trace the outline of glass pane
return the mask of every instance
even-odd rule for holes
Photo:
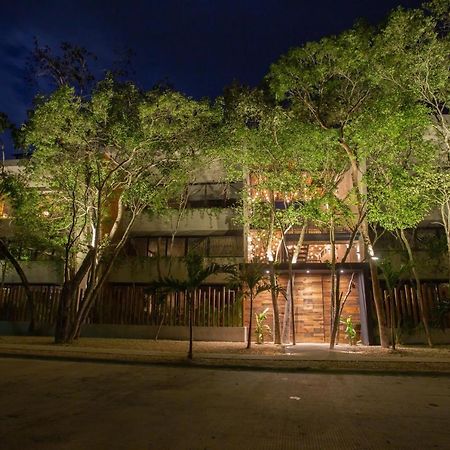
[[[197,238],[189,238],[188,241],[188,251],[191,252],[204,256],[207,256],[207,237],[201,237]]]
[[[185,255],[185,238],[175,238],[172,244],[172,240],[171,238],[167,238],[167,256],[180,257],[186,256]]]
[[[154,257],[158,255],[162,256],[166,256],[166,238],[150,238],[148,241],[148,251],[147,256]]]
[[[130,254],[130,255],[142,257],[147,255],[147,238],[143,237],[144,238],[135,237],[129,240],[129,250],[126,251]]]
[[[241,236],[210,236],[210,252],[209,256],[213,257],[228,256],[243,256],[243,241]]]

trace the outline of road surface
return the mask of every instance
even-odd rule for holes
[[[376,449],[450,449],[450,377],[395,376],[218,370],[195,368],[10,359],[0,359],[0,450],[56,450],[77,449],[122,450],[283,449]]]

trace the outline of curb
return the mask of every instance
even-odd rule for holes
[[[442,371],[442,363],[434,362],[360,361],[314,360],[279,360],[231,358],[210,358],[203,356],[194,357],[192,361],[185,357],[150,355],[120,355],[101,353],[83,354],[83,355],[29,351],[22,351],[15,349],[10,351],[0,350],[0,358],[86,363],[115,364],[146,366],[192,367],[205,369],[261,371],[303,373],[355,374],[368,375],[424,376],[431,377],[450,377],[450,363],[446,369]]]

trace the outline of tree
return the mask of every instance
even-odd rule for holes
[[[79,95],[89,95],[100,76],[108,75],[117,80],[122,80],[130,74],[134,52],[128,48],[123,48],[115,51],[116,57],[109,69],[103,71],[95,70],[98,65],[98,57],[92,52],[84,47],[68,42],[61,42],[58,48],[42,45],[36,36],[34,42],[34,47],[27,58],[26,73],[27,80],[31,83],[38,83],[42,80],[44,84],[44,92],[50,89],[66,86],[72,86]]]
[[[448,61],[450,56],[449,13],[450,5],[448,0],[435,0],[425,5],[426,9],[405,10],[400,8],[393,12],[377,37],[376,44],[378,51],[374,60],[374,73],[385,84],[393,86],[404,95],[410,96],[412,100],[425,106],[433,120],[429,122],[429,128],[426,132],[431,142],[436,144],[440,153],[440,163],[436,165],[437,173],[428,175],[430,185],[433,189],[434,200],[441,214],[441,223],[444,228],[447,242],[447,263],[450,278],[450,175],[448,170],[450,158],[450,126],[448,115],[450,104],[450,82]]]
[[[374,258],[373,244],[369,231],[369,223],[366,217],[368,208],[367,175],[370,171],[382,169],[377,159],[385,137],[402,122],[402,110],[414,111],[415,103],[410,95],[405,94],[392,83],[384,83],[374,74],[373,65],[375,56],[381,52],[380,45],[374,45],[374,31],[358,24],[352,29],[334,37],[325,38],[318,42],[308,43],[304,47],[293,49],[272,66],[267,79],[272,91],[277,98],[287,103],[299,121],[307,123],[315,127],[325,139],[330,139],[340,146],[341,151],[345,158],[352,177],[353,190],[356,200],[357,216],[363,218],[359,227],[365,246],[370,269],[374,301],[377,313],[381,344],[384,348],[389,345],[377,270]],[[409,115],[417,118],[418,123],[423,123],[423,114]],[[379,144],[376,149],[372,146],[375,141]]]
[[[10,263],[20,279],[25,292],[30,319],[28,330],[31,334],[35,331],[36,323],[33,293],[25,271],[22,267],[24,253],[24,249],[31,248],[35,250],[46,248],[45,228],[39,215],[36,215],[35,202],[35,198],[36,191],[32,189],[27,189],[22,180],[20,174],[16,176],[9,174],[3,166],[0,175],[0,197],[1,201],[9,204],[15,212],[15,217],[12,222],[13,230],[13,240],[8,241],[5,237],[0,238],[0,254],[4,260]],[[36,220],[29,220],[32,216]]]
[[[48,237],[46,224],[36,208],[38,192],[36,188],[31,188],[25,185],[23,173],[10,174],[2,163],[0,174],[0,200],[11,208],[15,212],[12,219],[13,233],[13,239],[0,238],[0,254],[5,261],[5,269],[8,262],[12,266],[20,279],[25,292],[30,318],[28,332],[33,333],[36,327],[36,322],[33,293],[26,273],[22,266],[31,250],[41,252],[52,251]],[[0,113],[0,132],[15,128],[9,121],[6,115]]]
[[[388,292],[388,298],[390,305],[390,323],[391,339],[391,343],[393,350],[395,350],[397,337],[396,332],[397,327],[395,321],[395,303],[394,290],[400,282],[405,273],[410,271],[409,264],[402,264],[398,269],[394,266],[390,260],[384,258],[378,265],[383,275],[386,285]]]
[[[264,143],[265,135],[270,127],[275,124],[274,120],[277,113],[264,99],[264,92],[238,86],[233,86],[225,91],[224,100],[224,120],[222,131],[225,142],[221,149],[221,157],[226,168],[228,177],[232,179],[241,178],[244,182],[244,187],[242,191],[242,202],[241,217],[244,228],[244,251],[247,262],[253,259],[248,253],[252,222],[254,215],[254,208],[252,208],[252,181],[267,165],[267,152],[271,151],[270,144]],[[268,227],[267,244],[267,252],[271,284],[271,294],[274,318],[274,343],[280,344],[281,340],[277,282],[275,272],[274,260],[270,255],[274,238],[274,223],[275,217],[271,213]]]
[[[171,292],[184,292],[187,298],[187,303],[189,307],[189,343],[188,358],[193,360],[193,331],[194,309],[194,295],[196,290],[212,275],[229,272],[233,269],[229,266],[220,265],[213,263],[205,267],[203,257],[194,253],[190,253],[185,258],[187,276],[185,278],[163,277],[151,284],[151,291],[166,295]]]
[[[389,129],[390,133],[386,135],[382,145],[373,144],[373,148],[378,148],[380,154],[378,158],[380,169],[371,171],[367,176],[368,192],[368,221],[381,226],[386,230],[397,234],[404,246],[407,252],[412,273],[416,283],[417,294],[421,316],[429,345],[432,346],[431,337],[423,299],[419,273],[405,230],[416,227],[429,213],[433,206],[429,183],[429,176],[435,166],[436,159],[433,145],[426,141],[424,137],[428,125],[427,112],[423,107],[417,105],[401,112],[401,117],[392,117],[396,124]],[[418,119],[422,116],[422,122]]]
[[[47,192],[40,200],[41,207],[57,232],[55,239],[59,240],[63,255],[64,279],[55,336],[56,342],[69,342],[77,338],[90,310],[128,237],[137,216],[145,211],[150,214],[157,214],[163,211],[169,199],[182,188],[194,167],[193,160],[200,155],[215,116],[208,103],[194,101],[174,92],[155,90],[144,94],[130,83],[121,83],[108,78],[99,83],[89,99],[78,96],[73,88],[62,87],[37,106],[24,128],[25,142],[35,149],[27,169],[29,185],[45,186]],[[77,296],[83,286],[83,292],[77,309]]]
[[[235,140],[244,145],[246,150],[241,156],[240,163],[245,159],[245,164],[249,171],[251,180],[248,189],[244,190],[246,205],[244,211],[248,225],[247,236],[252,239],[250,245],[257,249],[256,258],[267,258],[273,286],[275,292],[274,273],[274,263],[284,254],[288,262],[288,302],[285,309],[285,330],[289,314],[292,328],[292,340],[295,345],[294,300],[294,284],[295,278],[293,266],[297,261],[304,239],[307,227],[323,214],[329,195],[333,196],[347,167],[338,143],[331,135],[325,136],[321,130],[311,124],[299,119],[295,112],[273,102],[267,94],[259,90],[245,90],[236,90],[231,98],[234,102],[228,110],[238,118],[236,127],[231,128]],[[234,151],[228,167],[237,161]],[[288,234],[296,234],[297,238],[294,244]],[[275,320],[275,336],[278,334]]]
[[[253,311],[253,304],[254,300],[261,292],[268,291],[272,289],[271,283],[268,282],[267,277],[264,273],[264,266],[257,261],[254,262],[242,264],[235,268],[229,279],[229,284],[241,291],[244,299],[250,301],[249,316],[249,324],[247,340],[247,349],[250,349],[251,345]]]

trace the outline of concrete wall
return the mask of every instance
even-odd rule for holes
[[[116,263],[109,280],[110,282],[123,283],[147,283],[158,279],[158,262],[156,258],[146,257],[129,257],[119,259]],[[171,276],[177,278],[183,278],[187,275],[184,260],[173,258],[171,266]],[[205,264],[209,264],[213,262],[220,264],[238,264],[243,262],[243,258],[205,258]],[[169,258],[160,258],[160,265],[161,275],[165,276],[169,275]],[[210,283],[218,283],[225,282],[226,275],[216,275],[207,280]]]
[[[81,337],[108,338],[143,339],[154,339],[158,330],[158,326],[132,325],[85,324],[82,328]],[[246,338],[246,327],[194,327],[193,332],[194,340],[199,341],[245,342]],[[159,335],[159,339],[178,340],[189,340],[189,327],[162,326]],[[0,321],[0,335],[27,335],[28,322],[10,322]],[[44,336],[52,336],[54,331],[53,327],[44,325],[37,330],[37,334]]]
[[[21,262],[21,266],[28,278],[29,283],[34,284],[61,284],[63,281],[63,271],[62,264],[57,261],[28,261],[26,262]],[[11,264],[8,264],[5,276],[5,283],[21,283],[21,281]]]
[[[186,211],[177,228],[178,213],[174,212],[162,217],[153,217],[144,213],[138,217],[132,229],[132,234],[137,236],[140,235],[170,235],[176,229],[178,235],[188,234],[193,235],[219,234],[232,230],[239,230],[241,227],[233,223],[234,212],[229,209],[211,212],[201,209],[192,209]]]
[[[414,331],[410,334],[404,333],[399,337],[399,341],[403,344],[418,344],[427,345],[427,339],[424,332],[421,330],[419,331]],[[431,337],[433,344],[450,344],[450,329],[446,329],[445,331],[435,329],[431,329]]]

